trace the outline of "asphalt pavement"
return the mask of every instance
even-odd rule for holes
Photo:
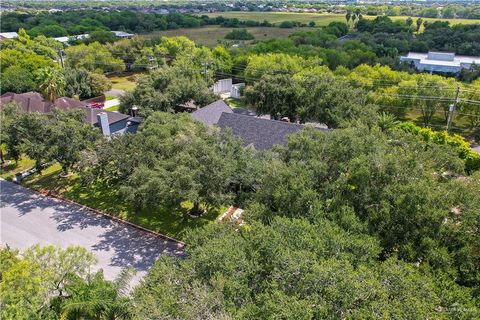
[[[0,214],[1,218],[0,231],[0,242],[4,245],[23,250],[35,244],[46,245],[51,244],[65,248],[70,245],[77,245],[82,246],[92,251],[98,259],[95,269],[102,268],[107,279],[114,279],[123,268],[133,267],[138,271],[131,284],[136,284],[152,265],[159,256],[164,255],[183,256],[183,249],[177,243],[101,216],[79,206],[66,203],[60,200],[42,196],[24,187],[4,180],[0,180]]]

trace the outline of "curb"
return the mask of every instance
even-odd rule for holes
[[[69,204],[75,205],[81,208],[89,211],[95,214],[114,221],[120,223],[125,224],[132,227],[145,232],[149,233],[166,240],[172,241],[176,243],[178,249],[183,249],[186,244],[181,241],[160,233],[146,228],[123,219],[119,218],[107,213],[100,210],[89,207],[66,198],[61,195],[51,191],[48,191],[41,189],[26,188],[46,197],[47,197],[65,202]]]

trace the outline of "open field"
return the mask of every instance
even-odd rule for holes
[[[57,163],[44,170],[41,174],[33,174],[22,181],[22,185],[35,189],[41,189],[51,191],[61,195],[66,198],[89,207],[94,208],[126,220],[144,227],[167,235],[177,239],[182,240],[187,230],[192,228],[196,228],[215,221],[219,215],[227,209],[226,207],[212,208],[208,212],[197,218],[193,218],[187,214],[188,210],[193,206],[189,203],[184,203],[178,208],[169,208],[163,207],[150,210],[136,210],[120,200],[117,194],[117,188],[97,183],[87,186],[82,185],[79,180],[79,176],[75,174],[67,178],[60,178],[61,166]]]
[[[311,13],[276,12],[217,12],[215,13],[206,13],[207,16],[213,17],[222,16],[228,18],[236,18],[240,20],[247,20],[262,21],[266,20],[272,23],[278,24],[284,21],[295,21],[307,24],[311,21],[315,21],[317,26],[324,26],[334,21],[340,21],[345,22],[345,15],[341,14]],[[451,25],[460,24],[469,24],[480,23],[480,19],[451,19],[429,18],[421,18],[425,21],[448,21]],[[391,16],[391,20],[406,20],[408,16]],[[370,16],[364,15],[364,18],[373,19],[377,16]],[[415,21],[418,17],[412,17]]]
[[[247,43],[251,41],[234,41],[225,39],[225,35],[230,32],[233,28],[226,28],[218,26],[204,26],[206,27],[194,28],[183,28],[174,30],[158,31],[142,35],[149,38],[164,36],[185,36],[192,40],[198,44],[213,47],[220,42],[243,42]],[[287,37],[292,33],[301,30],[312,30],[312,28],[298,28],[286,29],[274,27],[254,27],[250,28],[246,28],[250,33],[254,35],[255,40],[266,40],[274,38],[283,38]]]

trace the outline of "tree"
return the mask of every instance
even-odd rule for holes
[[[102,271],[89,275],[84,279],[75,275],[71,276],[71,283],[67,288],[69,296],[57,298],[53,303],[54,305],[58,304],[58,312],[62,319],[78,319],[82,318],[99,320],[116,319],[121,319],[123,320],[132,319],[134,315],[130,299],[126,296],[125,291],[128,283],[131,279],[128,269],[125,270],[116,281],[112,282],[105,280]]]
[[[87,70],[83,69],[76,69],[68,68],[64,70],[65,82],[66,82],[65,89],[65,95],[68,97],[77,97],[82,100],[90,98],[94,96],[91,89],[91,78],[90,74]]]
[[[315,21],[310,21],[309,24],[310,27],[315,27],[316,24]]]
[[[107,30],[98,30],[90,33],[88,38],[85,39],[85,43],[89,43],[98,42],[102,44],[115,42],[117,39],[116,37],[111,31]]]
[[[225,35],[225,39],[234,40],[253,40],[254,38],[254,36],[245,29],[233,29],[233,30]]]
[[[350,20],[352,16],[350,11],[347,11],[346,15],[345,16],[347,23],[348,26]]]
[[[85,114],[83,110],[76,110],[68,111],[54,110],[53,117],[48,125],[48,138],[46,142],[49,148],[48,152],[49,158],[58,162],[61,166],[64,174],[69,174],[72,168],[81,160],[82,152],[93,146],[100,136],[98,130],[92,129],[91,125],[84,121]]]
[[[89,269],[95,262],[93,255],[83,248],[77,247],[69,247],[65,249],[58,249],[52,246],[41,247],[37,245],[26,250],[21,256],[16,252],[9,249],[1,249],[3,259],[8,256],[7,262],[2,261],[2,277],[0,285],[0,294],[2,301],[2,307],[1,311],[2,319],[55,319],[51,307],[52,298],[68,296],[67,289],[71,282],[71,275],[83,278],[88,274]]]
[[[90,76],[90,86],[91,92],[93,97],[96,97],[102,95],[108,90],[112,89],[112,83],[107,77],[102,74],[95,73],[91,73]]]
[[[157,153],[151,165],[147,163],[139,163],[125,182],[121,191],[126,200],[141,208],[150,208],[162,205],[177,207],[184,201],[190,201],[193,205],[192,214],[198,215],[202,213],[200,205],[214,206],[227,197],[227,187],[229,186],[233,159],[227,144],[221,147],[219,143],[221,136],[217,133],[209,133],[206,127],[195,122],[187,115],[176,116],[165,113],[153,113],[146,121],[136,136],[139,146],[146,146],[153,152]]]
[[[416,21],[416,31],[419,32],[420,28],[421,27],[423,23],[423,19],[422,18],[418,18]]]
[[[410,27],[411,27],[413,23],[413,19],[410,17],[409,16],[406,20],[406,25]]]
[[[2,127],[0,131],[0,144],[5,144],[9,156],[17,162],[17,164],[22,152],[21,145],[21,116],[19,106],[13,103],[12,103],[3,107],[0,115],[1,119]],[[4,163],[3,148],[0,148],[1,158],[2,165]]]
[[[68,47],[65,51],[66,55],[66,62],[67,66],[77,69],[79,68],[83,68],[89,71],[100,73],[109,72],[116,72],[125,70],[125,65],[122,59],[114,57],[108,50],[106,46],[104,46],[97,42],[94,42],[88,45],[83,44]]]
[[[248,64],[245,70],[245,76],[252,78],[258,79],[265,75],[286,74],[292,74],[298,72],[311,63],[313,65],[315,61],[308,61],[302,57],[289,55],[288,54],[266,53],[268,54],[254,55],[250,55],[248,58]]]
[[[48,119],[46,115],[38,113],[23,113],[20,117],[18,126],[20,141],[20,150],[31,159],[35,161],[35,167],[40,172],[44,163],[49,160],[49,150],[50,146],[45,142],[49,139],[48,124]]]
[[[4,70],[1,74],[1,89],[3,93],[8,92],[22,93],[36,90],[36,84],[34,75],[28,70],[19,66],[12,65]]]
[[[260,114],[266,114],[270,115],[275,119],[280,119],[287,116],[291,121],[295,121],[299,113],[298,109],[302,106],[301,93],[302,89],[294,80],[290,75],[278,75],[269,75],[263,76],[261,80],[256,82],[253,86],[248,88],[245,92],[245,98],[248,104],[255,108],[256,112]]]
[[[215,96],[209,91],[203,78],[197,67],[192,65],[192,62],[184,60],[186,65],[160,68],[140,78],[135,89],[127,93],[121,97],[121,111],[126,112],[134,105],[141,106],[140,112],[144,114],[148,114],[154,111],[174,111],[178,105],[186,103],[192,100],[196,102],[198,106],[203,106],[215,100]]]
[[[45,98],[52,102],[57,98],[63,95],[65,91],[65,84],[66,86],[65,78],[63,74],[60,70],[52,67],[48,67],[46,68],[40,69],[38,73],[37,80],[39,84],[39,88],[42,92]]]

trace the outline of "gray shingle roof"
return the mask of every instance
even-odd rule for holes
[[[233,135],[241,138],[246,146],[251,145],[257,150],[264,150],[272,148],[275,145],[284,145],[287,141],[287,135],[292,134],[302,129],[304,126],[300,124],[291,123],[275,120],[271,120],[250,116],[233,113],[222,113],[217,124],[223,129],[230,128]]]
[[[212,125],[216,124],[219,120],[222,113],[233,113],[232,109],[222,100],[218,100],[196,111],[191,114],[193,118],[207,125]]]
[[[119,121],[121,121],[130,118],[130,116],[117,112],[108,111],[103,109],[97,109],[85,107],[80,107],[80,109],[83,109],[86,114],[86,122],[91,124],[94,125],[98,123],[97,115],[103,112],[107,113],[108,121],[110,125]]]

